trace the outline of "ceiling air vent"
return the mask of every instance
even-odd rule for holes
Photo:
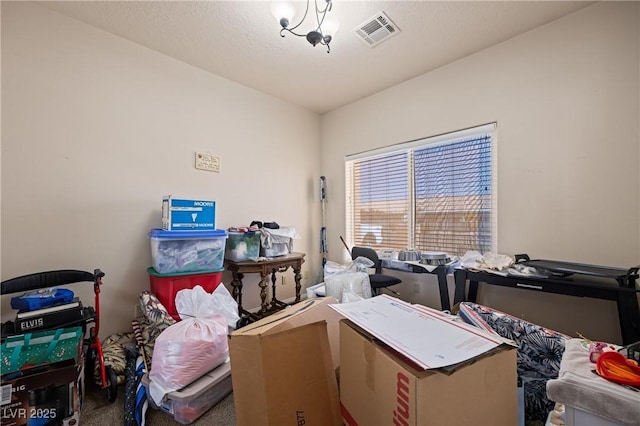
[[[384,12],[379,12],[374,16],[355,28],[354,31],[360,40],[370,47],[373,47],[385,40],[400,32],[400,30],[390,19]]]

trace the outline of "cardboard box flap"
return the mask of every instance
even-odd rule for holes
[[[424,369],[434,369],[461,364],[502,345],[510,345],[509,341],[459,321],[453,321],[452,317],[426,307],[413,305],[392,297],[382,295],[360,301],[346,304],[331,305],[331,307],[356,324]],[[421,339],[415,336],[425,336]]]
[[[424,368],[401,352],[388,345],[383,341],[348,319],[343,319],[339,322],[346,324],[351,329],[352,329],[361,335],[361,337],[370,343],[372,347],[376,347],[384,353],[395,360],[399,364],[413,375],[421,378],[433,374],[438,374],[451,375],[457,370],[465,366],[473,363],[477,360],[483,357],[490,356],[496,353],[513,348],[513,346],[508,344],[502,344],[477,356],[458,363],[436,368]]]
[[[337,303],[336,299],[332,297],[321,298],[305,300],[259,320],[231,333],[231,337],[239,335],[266,335],[276,333],[293,327],[292,322],[297,323],[295,317],[304,313],[311,314],[311,309],[323,304]],[[315,315],[316,319],[314,322],[326,319],[322,315]]]
[[[326,322],[329,339],[332,358],[334,369],[339,367],[340,362],[339,345],[339,322],[343,317],[336,311],[330,308],[331,304],[338,303],[333,296],[319,298],[309,299],[288,307],[283,310],[234,331],[230,335],[230,339],[236,339],[243,336],[265,336],[277,333],[302,325],[315,322]]]

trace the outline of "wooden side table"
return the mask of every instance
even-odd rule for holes
[[[238,310],[240,315],[246,314],[254,318],[261,318],[285,307],[289,305],[276,299],[276,273],[281,272],[285,272],[290,266],[294,272],[295,288],[295,303],[300,302],[301,276],[301,268],[304,261],[305,253],[293,253],[261,261],[239,261],[225,260],[225,268],[232,272],[232,295],[238,304]],[[259,283],[261,300],[261,307],[259,311],[255,313],[251,313],[245,310],[242,305],[242,293],[243,285],[242,280],[247,273],[260,273],[260,279]],[[272,298],[268,303],[266,299],[269,277],[272,284]]]

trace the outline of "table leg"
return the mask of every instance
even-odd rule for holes
[[[276,274],[277,270],[278,269],[274,268],[273,267],[271,275],[272,289],[272,303],[277,300],[276,296],[277,278]]]
[[[242,286],[243,288],[242,280],[245,275],[236,271],[232,271],[232,279],[231,283],[232,289],[232,296],[236,301],[238,305],[238,310],[240,317],[243,313],[242,300]]]
[[[469,288],[467,300],[471,302],[476,303],[477,298],[478,286],[478,281],[474,280],[470,280],[469,283]]]
[[[295,287],[295,291],[296,297],[294,303],[296,303],[300,302],[301,279],[302,278],[301,273],[301,264],[297,265],[292,268],[294,273]]]
[[[261,304],[261,308],[259,314],[263,315],[267,314],[268,310],[268,307],[266,302],[267,290],[269,275],[267,274],[263,275],[261,272],[261,278],[259,284],[260,290]]]
[[[454,271],[455,290],[454,295],[454,305],[459,303],[465,301],[466,274],[466,270],[458,269]]]
[[[640,309],[638,303],[637,294],[634,292],[619,291],[617,297],[617,306],[623,346],[636,342],[640,340]]]
[[[437,276],[438,280],[440,297],[441,301],[441,310],[446,311],[450,311],[451,307],[449,297],[447,281],[447,271],[445,267],[439,266],[436,271]]]

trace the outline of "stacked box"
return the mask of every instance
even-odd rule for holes
[[[215,201],[209,200],[199,200],[183,198],[177,198],[170,195],[163,197],[162,208],[162,228],[167,231],[182,230],[215,230],[215,219],[216,205]]]
[[[151,267],[147,269],[149,275],[151,292],[155,295],[175,320],[180,321],[181,319],[175,305],[175,299],[178,291],[185,289],[191,289],[199,285],[208,293],[212,293],[222,281],[222,269],[211,271],[206,271],[196,272],[189,274],[160,274]]]
[[[229,347],[237,426],[294,426],[303,425],[342,426],[336,371],[339,366],[339,322],[342,317],[328,305],[337,302],[333,297],[304,301],[234,331],[230,334]]]
[[[149,234],[153,264],[154,269],[160,274],[183,273],[218,270],[223,267],[225,248],[227,233],[223,230],[199,231],[167,231],[159,229],[152,229]]]
[[[83,330],[81,326],[61,328],[18,334],[6,337],[1,346],[1,355],[0,372],[5,379],[15,373],[21,374],[20,371],[31,366],[38,367],[61,361],[70,360],[74,363],[81,357]]]
[[[0,403],[0,426],[18,426],[51,424],[64,425],[78,425],[79,421],[81,406],[84,399],[84,360],[82,356],[78,363],[70,359],[25,370],[21,376],[10,379],[3,379],[1,384],[2,396]]]
[[[506,344],[471,359],[448,368],[423,369],[403,355],[348,320],[341,320],[340,325],[340,360],[341,364],[340,387],[341,406],[344,423],[349,426],[359,425],[388,424],[410,426],[425,425],[516,425],[518,417],[516,358],[516,348]],[[438,340],[438,336],[423,335],[423,339]],[[458,327],[452,321],[450,327]]]

